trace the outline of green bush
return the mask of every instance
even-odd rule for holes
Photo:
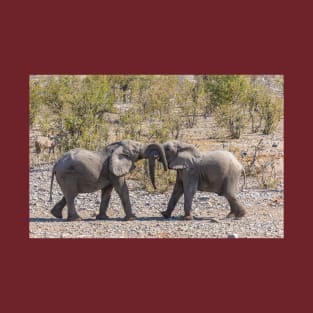
[[[43,135],[57,136],[58,140],[58,151],[62,153],[76,147],[81,147],[93,150],[101,149],[106,143],[127,138],[144,142],[162,142],[172,139],[180,139],[182,133],[186,133],[186,129],[194,127],[197,123],[199,116],[207,116],[212,114],[215,118],[219,129],[227,130],[228,134],[231,138],[239,138],[248,128],[252,132],[261,131],[265,134],[270,134],[275,130],[283,112],[283,100],[282,95],[283,77],[254,75],[197,75],[194,80],[185,80],[176,75],[56,75],[30,78],[30,126],[38,125]],[[176,178],[171,174],[164,174],[162,170],[157,170],[157,179],[164,188]],[[118,106],[123,102],[124,106]]]
[[[252,79],[248,97],[248,101],[249,113],[251,125],[251,132],[254,133],[262,129],[263,134],[268,135],[273,133],[277,127],[283,113],[283,101],[282,97],[271,90],[268,86],[257,84]]]
[[[33,126],[40,109],[40,107],[42,104],[42,99],[41,95],[42,89],[41,85],[39,81],[30,79],[29,83],[29,87],[30,91],[29,98],[30,107],[29,108],[29,118],[30,126]]]
[[[232,138],[236,139],[240,138],[241,133],[245,126],[247,121],[247,91],[249,87],[249,82],[246,76],[238,75],[214,75],[207,81],[207,87],[210,93],[210,97],[212,105],[218,124],[227,129],[231,137]]]
[[[277,127],[278,124],[281,118],[283,112],[283,108],[282,99],[278,97],[274,96],[265,96],[264,102],[263,103],[261,107],[261,112],[264,123],[263,132],[263,134],[268,135],[273,133]]]

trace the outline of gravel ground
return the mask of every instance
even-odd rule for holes
[[[48,202],[51,176],[51,165],[43,165],[30,168],[30,215],[29,234],[30,238],[284,238],[284,209],[283,190],[282,186],[276,190],[261,190],[250,188],[254,184],[248,180],[248,188],[239,194],[239,198],[246,207],[248,212],[246,216],[240,219],[225,219],[230,210],[227,200],[212,193],[197,192],[193,202],[194,221],[182,221],[183,209],[183,196],[173,212],[173,218],[165,220],[158,211],[165,209],[170,196],[171,190],[163,194],[156,192],[152,193],[136,188],[136,182],[128,181],[133,212],[137,215],[138,220],[123,222],[124,214],[119,197],[113,192],[108,211],[111,220],[101,221],[94,220],[100,204],[100,192],[79,195],[76,199],[76,207],[78,212],[84,220],[77,222],[69,222],[54,218],[49,211],[52,207],[62,196],[59,186],[54,180],[53,195],[53,203]],[[64,213],[66,219],[66,207]]]

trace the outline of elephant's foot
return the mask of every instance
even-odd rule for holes
[[[135,214],[133,214],[125,216],[124,220],[127,221],[132,221],[137,219],[135,218],[137,218]]]
[[[171,213],[169,213],[166,211],[161,211],[162,216],[167,219],[171,217]]]
[[[62,219],[63,215],[62,217],[62,213],[61,211],[54,208],[53,209],[52,208],[50,212],[54,217]]]
[[[96,216],[96,220],[106,220],[110,218],[105,214],[99,214],[97,215]]]
[[[235,213],[234,212],[230,212],[226,217],[226,218],[230,218],[235,217]]]
[[[225,217],[230,218],[239,218],[243,217],[246,213],[247,212],[243,209],[242,209],[240,210],[239,210],[235,212],[231,212]]]
[[[193,217],[190,213],[189,215],[185,215],[184,218],[184,220],[193,220]]]
[[[240,210],[235,213],[235,217],[238,218],[239,218],[243,217],[246,213],[247,212],[243,209]]]
[[[70,216],[68,216],[67,221],[81,221],[82,219],[77,213],[76,215]]]

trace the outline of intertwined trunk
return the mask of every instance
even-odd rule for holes
[[[167,171],[168,167],[167,161],[163,145],[157,144],[151,144],[149,145],[148,145],[145,151],[145,158],[147,158],[149,163],[149,173],[152,185],[156,190],[155,179],[155,160],[158,159],[163,165],[165,171]]]

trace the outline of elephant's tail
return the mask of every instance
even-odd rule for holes
[[[243,189],[246,188],[246,173],[244,168],[243,166],[242,171],[244,178],[244,182],[241,188],[241,191],[245,190]]]
[[[55,172],[55,166],[53,166],[51,178],[50,191],[50,195],[49,202],[52,202],[52,193],[53,183]]]

